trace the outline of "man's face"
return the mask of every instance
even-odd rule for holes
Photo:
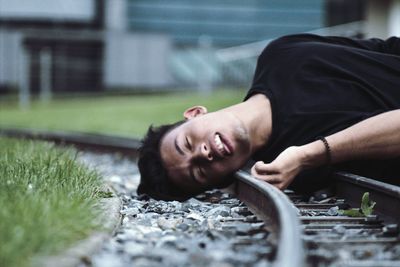
[[[210,186],[215,186],[223,182],[225,177],[243,166],[250,156],[250,143],[249,136],[242,122],[234,115],[230,112],[222,110],[215,112],[206,114],[206,109],[203,107],[194,107],[185,111],[184,115],[188,120],[166,134],[162,139],[160,149],[161,157],[169,175],[174,183],[186,190],[195,192],[205,189]]]

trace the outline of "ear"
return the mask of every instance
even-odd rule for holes
[[[184,118],[188,120],[198,116],[201,115],[203,115],[207,113],[207,108],[203,106],[194,106],[192,107],[187,109],[183,114]]]

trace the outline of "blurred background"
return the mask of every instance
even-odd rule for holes
[[[8,126],[79,130],[128,134],[135,126],[120,132],[105,129],[105,124],[116,123],[115,116],[121,118],[121,111],[130,113],[129,120],[135,121],[137,110],[124,109],[101,123],[100,113],[107,117],[104,108],[111,110],[126,105],[145,109],[138,113],[144,125],[148,122],[164,122],[162,104],[156,101],[178,102],[204,101],[216,108],[239,101],[251,83],[257,56],[270,40],[286,34],[309,32],[324,35],[337,35],[353,37],[375,37],[386,38],[393,35],[400,36],[400,0],[245,0],[49,0],[0,0],[0,126]],[[70,107],[67,118],[53,113],[63,108],[64,101],[73,98],[75,102]],[[78,127],[68,126],[68,121],[76,122],[81,116],[86,117]],[[148,112],[154,104],[162,110],[155,110],[153,118]],[[139,98],[149,94],[161,96],[157,98]],[[113,98],[108,102],[104,99],[97,101],[99,96]],[[166,116],[168,121],[174,120],[178,115]],[[73,118],[70,110],[80,111]],[[166,106],[175,111],[182,107]],[[98,104],[103,106],[92,106],[95,99]],[[143,133],[142,129],[135,133],[139,136]],[[98,113],[89,114],[98,107]]]

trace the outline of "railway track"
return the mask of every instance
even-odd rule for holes
[[[344,173],[335,173],[335,193],[322,193],[317,198],[307,199],[292,192],[283,193],[272,186],[251,177],[247,172],[239,171],[235,174],[237,180],[230,190],[249,207],[251,211],[264,220],[265,226],[270,233],[269,239],[276,246],[272,266],[287,267],[300,266],[400,266],[400,243],[397,223],[400,219],[400,188],[355,175]],[[2,129],[0,135],[47,140],[60,144],[73,145],[86,150],[119,152],[132,158],[137,157],[137,150],[140,144],[138,140],[110,136],[57,132],[38,132],[10,129]],[[370,192],[370,198],[377,202],[374,214],[366,217],[351,217],[339,215],[339,209],[358,208],[363,192]]]
[[[352,174],[340,172],[334,174],[335,182],[334,194],[327,192],[323,192],[316,199],[306,200],[301,196],[297,195],[292,192],[287,194],[298,209],[303,232],[302,238],[306,247],[307,255],[307,262],[309,266],[360,266],[367,267],[400,266],[400,241],[399,236],[400,188],[395,186]],[[369,192],[369,197],[377,203],[372,215],[351,217],[341,215],[340,210],[346,210],[360,207],[362,197],[365,192]]]

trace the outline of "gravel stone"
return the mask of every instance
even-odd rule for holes
[[[331,207],[327,212],[327,215],[332,216],[337,216],[339,211],[339,207],[337,206],[333,206],[335,207]]]
[[[182,218],[174,219],[167,219],[164,217],[159,217],[157,221],[157,225],[163,230],[171,229],[175,229],[179,223],[180,224],[181,224],[183,220]]]
[[[157,201],[146,196],[137,196],[136,191],[140,178],[137,167],[133,161],[118,154],[99,154],[87,152],[81,152],[79,158],[83,163],[99,172],[110,185],[114,188],[123,203],[121,211],[123,218],[121,227],[117,230],[115,235],[109,242],[105,243],[102,249],[90,259],[88,265],[83,264],[79,267],[167,266],[206,266],[219,267],[242,266],[270,266],[268,260],[272,258],[274,250],[267,238],[269,233],[264,229],[264,223],[257,218],[240,200],[233,198],[227,193],[216,190],[208,191],[184,202],[172,201]]]
[[[400,250],[396,250],[396,246],[400,247],[399,243],[389,239],[398,236],[396,229],[397,225],[386,224],[376,215],[370,215],[363,219],[358,221],[343,221],[342,224],[336,224],[332,221],[329,221],[329,216],[337,216],[339,209],[343,209],[356,208],[351,206],[343,199],[337,199],[329,194],[323,196],[324,193],[317,196],[311,197],[307,202],[306,198],[300,198],[296,195],[293,201],[297,204],[333,204],[326,207],[321,205],[311,209],[311,207],[306,208],[300,207],[300,216],[320,216],[325,217],[326,221],[320,223],[316,221],[312,223],[303,225],[304,232],[303,237],[307,250],[307,264],[312,267],[323,266],[381,266],[380,263],[385,262],[382,266],[400,266],[397,261],[400,259]],[[394,235],[389,234],[391,231]]]
[[[121,214],[128,216],[134,216],[140,213],[140,212],[139,208],[135,207],[131,207],[133,208],[124,209],[126,210],[121,210]]]
[[[206,219],[201,215],[197,213],[194,212],[190,213],[190,214],[186,216],[186,218],[196,220],[200,222],[202,222]]]
[[[341,234],[341,235],[346,233],[346,228],[344,226],[340,225],[335,225],[337,226],[334,226],[332,230],[334,233]]]
[[[214,208],[208,211],[206,214],[207,217],[212,216],[217,216],[226,217],[230,215],[230,213],[231,209],[229,207],[225,206],[220,206],[215,208]]]

